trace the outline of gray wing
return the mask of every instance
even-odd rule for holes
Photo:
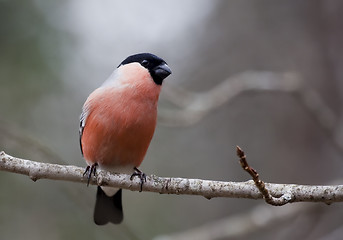
[[[85,106],[82,108],[82,112],[80,116],[80,120],[79,133],[79,139],[80,149],[83,156],[82,144],[81,140],[82,140],[83,131],[86,123],[87,115],[88,117],[88,112]]]

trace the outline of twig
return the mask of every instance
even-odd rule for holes
[[[276,198],[271,195],[267,189],[266,190],[265,183],[261,180],[259,179],[259,175],[256,170],[249,166],[248,162],[247,164],[246,156],[243,150],[238,146],[236,147],[237,153],[237,155],[240,159],[240,163],[243,169],[251,175],[256,186],[263,196],[263,197],[268,204],[275,206],[281,206],[291,202],[295,199],[291,192],[286,192],[281,196]]]
[[[151,175],[146,178],[142,191],[153,192],[157,192],[163,194],[177,194],[198,195],[203,196],[209,199],[215,197],[239,198],[258,199],[263,199],[262,195],[255,185],[253,181],[241,182],[229,182],[179,178],[164,178],[153,175]],[[0,152],[0,170],[27,175],[33,180],[44,179],[60,180],[78,182],[86,183],[87,179],[83,177],[84,168],[73,166],[69,166],[45,163],[31,161],[10,156],[4,152]],[[335,202],[343,202],[343,185],[321,186],[315,186],[288,184],[277,184],[265,183],[266,188],[268,188],[271,195],[275,197],[279,197],[289,193],[292,197],[292,202],[323,202],[328,204]],[[98,171],[97,177],[91,179],[90,184],[94,185],[109,186],[117,187],[134,191],[139,191],[141,182],[136,178],[130,181],[130,175],[124,174],[115,174],[105,171]]]

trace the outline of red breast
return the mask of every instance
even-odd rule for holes
[[[89,164],[97,163],[106,168],[129,165],[137,167],[140,165],[145,155],[155,130],[157,114],[157,103],[159,96],[161,86],[155,84],[148,70],[144,68],[138,63],[135,63],[119,67],[116,74],[118,79],[112,83],[106,83],[101,87],[95,90],[88,98],[84,106],[87,117],[86,122],[81,141],[84,157]]]

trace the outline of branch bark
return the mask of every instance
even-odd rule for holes
[[[256,186],[263,196],[264,200],[269,204],[275,206],[281,206],[286,204],[292,201],[292,197],[294,197],[293,195],[289,193],[285,193],[280,197],[277,198],[272,196],[269,191],[266,187],[264,181],[260,180],[259,175],[256,170],[251,167],[248,163],[246,159],[246,156],[243,150],[238,146],[236,148],[237,155],[239,158],[240,163],[243,169],[250,174]]]
[[[216,197],[262,199],[263,197],[253,181],[239,182],[230,182],[195,179],[159,177],[154,175],[149,175],[141,190],[148,192],[155,192],[163,194],[175,194],[198,195],[203,196],[209,199]],[[83,176],[84,168],[68,165],[61,165],[38,162],[17,158],[9,155],[4,152],[0,152],[0,170],[29,176],[34,181],[41,179],[45,179],[58,180],[87,183],[87,179]],[[280,184],[264,183],[272,196],[278,198],[286,196],[288,200],[291,196],[291,202],[323,202],[329,204],[335,202],[343,202],[343,185],[317,186],[289,184]],[[134,178],[131,182],[130,175],[112,173],[105,171],[99,170],[96,177],[91,179],[90,184],[95,185],[108,186],[117,187],[134,191],[140,191],[140,179]]]

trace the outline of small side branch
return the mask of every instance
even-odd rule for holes
[[[230,182],[180,178],[168,178],[151,175],[146,177],[146,181],[142,187],[142,191],[153,192],[164,194],[182,194],[203,196],[209,199],[216,197],[262,199],[264,195],[257,189],[253,181],[241,182]],[[87,178],[83,177],[84,168],[74,166],[70,166],[38,162],[17,158],[9,155],[4,152],[0,152],[0,170],[29,176],[34,181],[41,179],[45,179],[69,181],[76,182],[87,183]],[[274,198],[279,198],[288,194],[292,197],[290,202],[322,202],[326,203],[343,202],[343,185],[319,186],[315,186],[288,184],[278,184],[264,183],[265,187]],[[91,179],[89,185],[111,186],[136,191],[141,191],[141,181],[137,177],[130,181],[130,175],[111,173],[106,171],[98,170],[96,176]]]
[[[240,163],[243,169],[251,175],[256,186],[261,193],[263,197],[266,202],[267,203],[274,206],[281,206],[291,202],[294,200],[293,196],[291,192],[285,192],[282,196],[278,197],[273,197],[267,189],[264,182],[263,181],[259,179],[259,175],[256,170],[251,167],[248,163],[246,159],[246,156],[243,150],[238,146],[236,147],[237,153],[237,155],[240,159]]]

